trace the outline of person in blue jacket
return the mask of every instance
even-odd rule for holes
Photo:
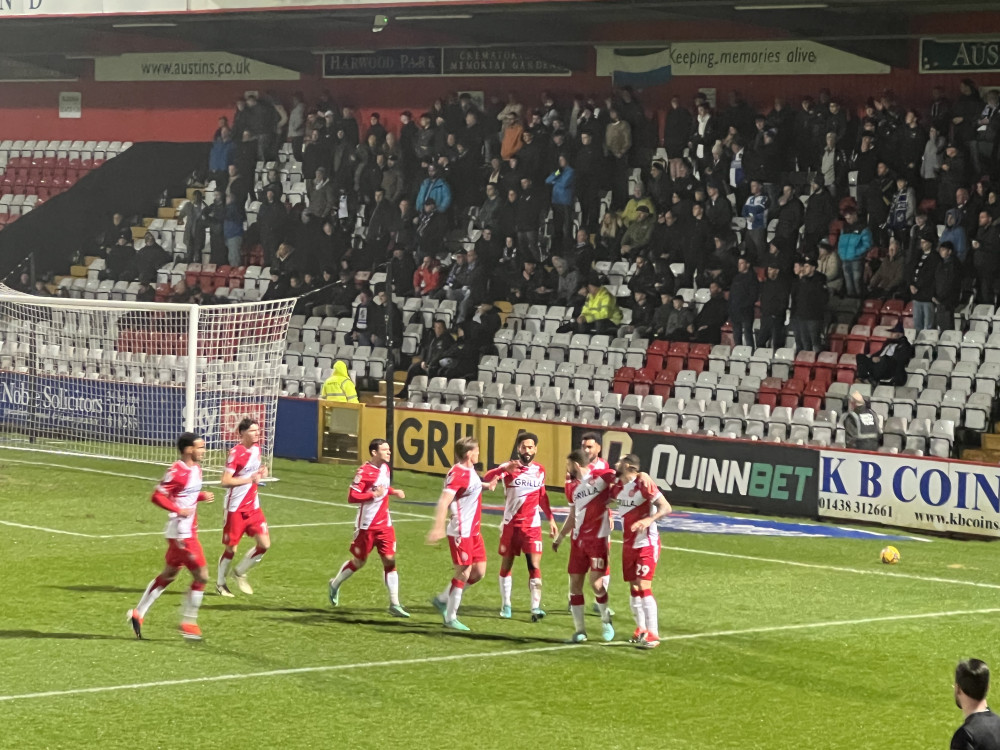
[[[209,156],[209,165],[210,179],[215,180],[217,191],[225,191],[228,185],[228,170],[230,165],[235,163],[236,155],[236,146],[231,139],[231,133],[228,127],[221,127],[213,142]]]
[[[745,246],[752,256],[752,262],[760,262],[766,255],[768,250],[767,241],[767,233],[768,213],[770,206],[770,201],[768,197],[763,191],[763,187],[760,181],[752,180],[750,184],[750,194],[743,207],[741,216],[746,220],[746,233]]]
[[[862,282],[865,257],[874,244],[870,229],[859,221],[857,209],[849,206],[844,213],[845,223],[838,242],[838,254],[841,260],[845,286],[845,296],[857,298],[862,295]]]
[[[418,192],[416,206],[423,206],[427,199],[433,199],[438,213],[446,214],[452,202],[452,195],[450,186],[440,174],[437,165],[432,163],[428,167],[428,177],[422,182]]]
[[[572,231],[575,201],[575,171],[569,164],[565,153],[561,153],[558,158],[558,168],[546,178],[546,183],[552,186],[551,202],[554,220],[552,243],[553,248],[564,247],[570,242],[573,237]]]

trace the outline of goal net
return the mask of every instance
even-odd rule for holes
[[[176,436],[187,430],[204,436],[208,450],[203,465],[206,476],[221,474],[227,452],[237,439],[236,427],[245,416],[255,417],[261,427],[261,449],[269,468],[273,452],[280,370],[294,299],[218,306],[36,297],[0,286],[0,447],[162,464],[174,461]]]

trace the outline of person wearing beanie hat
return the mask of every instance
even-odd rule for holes
[[[878,350],[868,355],[860,354],[856,356],[857,366],[856,376],[858,380],[870,383],[873,388],[886,381],[893,385],[902,385],[907,379],[906,367],[914,356],[915,350],[905,335],[903,324],[901,318],[891,330],[891,335]]]

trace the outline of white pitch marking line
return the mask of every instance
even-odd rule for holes
[[[865,575],[873,575],[929,582],[950,584],[1000,590],[1000,584],[985,583],[955,579],[926,576],[878,570],[868,570],[793,561],[674,546],[665,546],[661,549],[674,551],[793,566],[807,568]],[[46,464],[47,467],[62,468],[121,477],[133,478],[153,482],[159,481],[136,475],[124,474],[102,470],[55,464]],[[349,504],[268,493],[261,493],[277,498],[345,508],[354,507]],[[23,526],[27,528],[98,539],[98,536],[34,527]],[[429,519],[433,516],[393,510],[393,515]],[[0,460],[23,464],[38,465],[37,462],[4,458]],[[612,543],[621,543],[620,539],[612,539]],[[496,525],[482,524],[496,527]]]
[[[17,523],[9,521],[0,520],[0,525],[8,526],[57,534],[68,535],[93,539],[112,539],[149,536],[161,536],[163,531],[134,532],[117,534],[91,534]],[[338,526],[345,525],[353,526],[356,521],[321,522],[290,524],[269,524],[269,528],[276,529]],[[210,533],[223,531],[223,528],[199,528],[199,532]],[[396,519],[396,523],[412,522],[424,519]]]
[[[698,549],[669,546],[663,546],[662,549],[674,551],[752,561],[787,565],[796,567],[825,570],[863,575],[872,575],[939,583],[944,583],[992,589],[1000,589],[1000,584],[985,583],[972,581],[902,573],[885,570],[869,570],[794,561]],[[617,539],[612,542],[622,543]]]
[[[428,657],[294,668],[158,681],[7,695],[0,695],[0,702],[94,694],[161,687],[172,687],[195,684],[364,669],[405,666],[504,657],[585,648],[578,644],[561,644],[543,647]],[[888,616],[784,625],[661,636],[661,641],[675,641],[708,639],[777,632],[855,626],[876,623],[1000,613],[1000,607],[974,610],[956,610],[939,612]]]
[[[87,538],[100,538],[96,535],[90,534],[56,529],[45,527],[0,520],[0,525],[31,530],[41,531],[50,533]]]

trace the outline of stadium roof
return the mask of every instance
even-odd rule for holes
[[[569,0],[561,2],[526,2],[466,5],[452,3],[385,8],[348,6],[269,11],[264,24],[260,12],[193,13],[163,15],[30,18],[6,15],[0,33],[0,55],[76,75],[82,58],[130,52],[200,50],[228,51],[306,72],[315,70],[315,51],[459,44],[538,46],[541,56],[572,67],[579,67],[579,46],[597,42],[654,44],[672,40],[671,27],[684,23],[712,24],[720,29],[720,38],[737,38],[732,29],[746,29],[746,39],[765,29],[787,38],[814,40],[900,68],[912,63],[910,41],[934,26],[927,14],[953,20],[957,14],[996,11],[996,3],[989,0],[947,0],[947,13],[941,13],[942,0],[736,0]],[[387,28],[376,36],[371,32],[375,12],[388,16]],[[650,29],[644,38],[636,38],[635,27]]]

